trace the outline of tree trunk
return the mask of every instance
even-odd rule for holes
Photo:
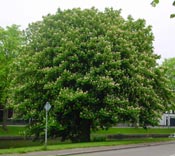
[[[90,135],[91,121],[86,119],[81,119],[79,126],[78,135],[73,138],[72,137],[72,142],[90,142]]]
[[[2,128],[7,131],[7,122],[8,114],[8,110],[9,109],[5,108],[3,110],[3,115]]]
[[[80,141],[83,142],[90,142],[90,130],[91,124],[90,120],[87,120],[85,119],[81,121],[80,127],[81,131],[80,130],[80,135],[79,138],[80,136]]]

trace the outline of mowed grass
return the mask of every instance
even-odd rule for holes
[[[7,127],[7,131],[4,131],[2,128],[2,126],[0,126],[0,136],[20,136],[24,133],[25,127],[23,126],[9,126]]]
[[[168,134],[175,133],[175,128],[150,128],[146,129],[140,128],[110,128],[107,130],[101,130],[94,132],[92,132],[92,135],[105,134],[103,135],[118,134]],[[25,129],[25,127],[23,126],[8,126],[8,130],[6,131],[3,130],[1,126],[0,129],[0,136],[20,136],[24,133]]]
[[[102,134],[106,135],[115,134],[168,134],[175,133],[175,128],[149,128],[145,129],[141,128],[110,128],[107,130],[100,130],[96,132],[92,133],[93,134]]]
[[[107,146],[111,146],[126,145],[131,144],[148,143],[156,142],[169,141],[174,141],[174,139],[168,138],[155,138],[157,139],[149,138],[142,139],[144,138],[140,139],[124,140],[113,141],[97,142],[79,143],[58,143],[54,145],[49,145],[47,146],[47,150],[61,150],[65,149],[82,148],[94,147]],[[44,146],[42,145],[38,146],[26,147],[18,148],[2,149],[0,150],[0,154],[7,154],[22,153],[33,152],[46,150]]]

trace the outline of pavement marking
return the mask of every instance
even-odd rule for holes
[[[169,156],[175,156],[175,154],[171,155]]]

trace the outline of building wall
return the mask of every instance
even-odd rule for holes
[[[7,119],[11,119],[13,116],[13,110],[12,109],[8,109],[7,115]],[[0,122],[4,121],[3,120],[3,109],[4,108],[0,107]]]
[[[160,126],[175,126],[175,112],[173,111],[168,111],[170,112],[165,112],[162,116],[161,120],[160,121]]]

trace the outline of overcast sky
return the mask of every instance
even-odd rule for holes
[[[169,17],[171,13],[175,13],[175,9],[172,5],[173,0],[160,0],[160,4],[154,9],[150,4],[152,0],[0,0],[0,26],[3,27],[9,26],[13,24],[17,24],[21,26],[22,29],[27,28],[28,24],[42,19],[42,15],[43,17],[49,13],[54,14],[58,8],[65,9],[71,8],[75,8],[79,7],[83,9],[86,8],[90,8],[94,6],[100,10],[104,10],[104,8],[108,7],[112,7],[115,9],[122,9],[122,14],[125,19],[128,15],[132,15],[134,19],[142,18],[146,19],[148,25],[152,25],[155,38],[154,45],[155,53],[161,55],[162,58],[160,62],[166,58],[175,57],[175,19],[170,19]]]

